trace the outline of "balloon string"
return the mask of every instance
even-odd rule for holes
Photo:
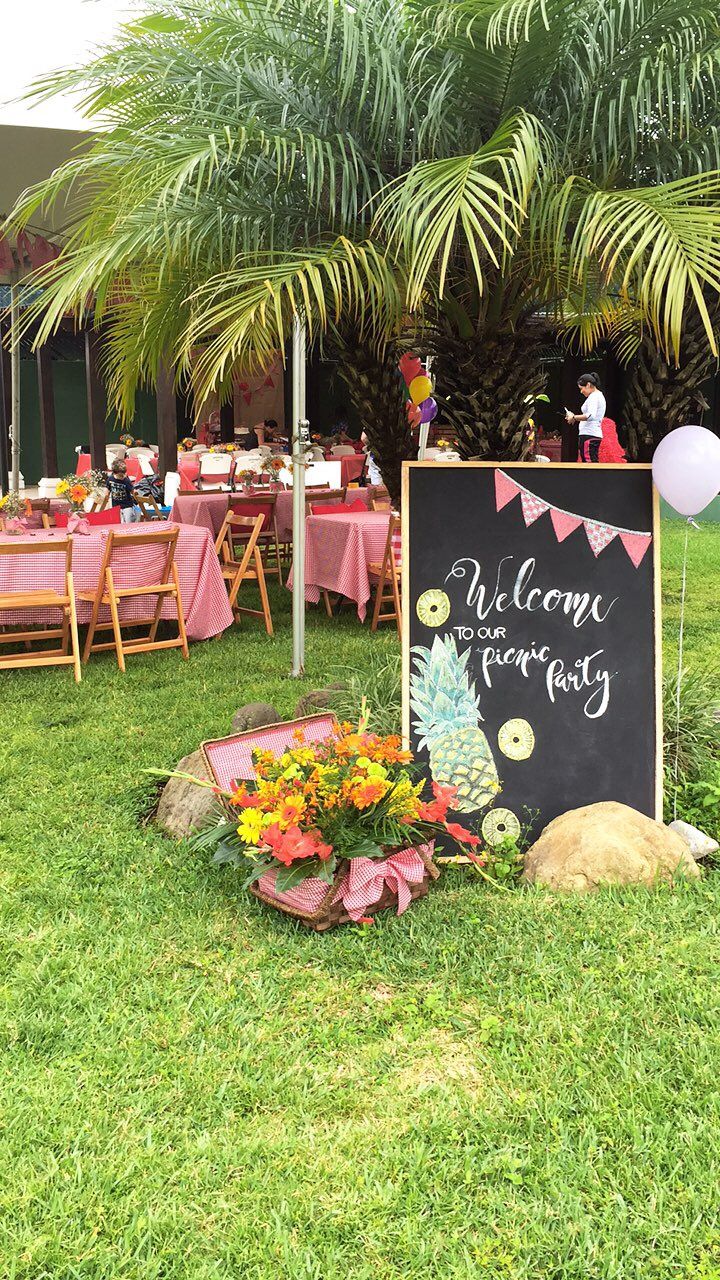
[[[681,709],[681,684],[683,673],[684,623],[686,590],[688,543],[690,526],[699,527],[689,518],[686,524],[682,574],[679,633],[678,648],[678,665],[676,695],[676,709],[674,782],[673,818],[677,820],[679,758],[680,742],[679,744]]]

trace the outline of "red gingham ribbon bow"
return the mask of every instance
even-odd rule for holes
[[[402,914],[411,902],[410,884],[420,884],[425,873],[425,864],[416,849],[407,849],[391,855],[382,862],[363,857],[350,859],[349,868],[339,887],[339,895],[351,919],[358,922],[365,916],[367,908],[378,901],[386,884],[397,893],[397,915]]]
[[[73,533],[83,535],[89,535],[91,531],[91,527],[89,521],[75,512],[68,517],[67,527],[68,533]]]

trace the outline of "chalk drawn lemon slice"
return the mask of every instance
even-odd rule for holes
[[[437,589],[429,589],[419,597],[416,607],[418,617],[423,624],[430,627],[437,627],[442,625],[449,616],[451,607],[449,598],[444,591]]]
[[[520,718],[509,720],[502,725],[498,733],[498,745],[505,756],[512,760],[520,761],[529,758],[535,747],[535,735],[529,722]]]
[[[505,808],[497,808],[489,811],[482,822],[482,834],[484,838],[491,847],[500,843],[506,838],[517,839],[521,833],[521,826],[519,820],[513,812]]]

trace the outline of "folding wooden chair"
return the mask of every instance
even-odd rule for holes
[[[164,520],[168,518],[168,513],[164,512],[158,504],[155,498],[150,494],[144,494],[134,491],[133,494],[133,499],[135,503],[139,508],[141,513],[141,522],[150,522],[160,520]]]
[[[237,515],[230,511],[226,515],[214,547],[220,558],[222,574],[229,592],[229,600],[236,622],[243,615],[262,618],[269,636],[274,634],[262,555],[258,544],[264,524],[264,516],[261,512],[252,517]],[[236,604],[241,585],[246,581],[257,582],[262,606],[260,611]],[[236,547],[242,547],[241,559],[237,558]]]
[[[379,622],[395,621],[400,634],[402,625],[401,606],[401,538],[399,517],[391,517],[388,528],[388,533],[382,563],[371,563],[368,567],[369,576],[376,580],[375,601],[371,625],[371,630],[376,632]],[[383,611],[384,606],[391,606],[389,611]]]
[[[20,543],[16,541],[0,542],[0,580],[4,579],[3,567],[11,556],[17,560],[15,566],[11,564],[9,578],[22,584],[24,578],[31,580],[30,568],[35,562],[23,563],[26,557],[54,556],[56,563],[43,565],[46,586],[0,592],[0,626],[5,611],[58,609],[62,614],[59,626],[41,624],[40,630],[27,630],[27,623],[19,624],[20,630],[0,629],[0,645],[17,643],[24,645],[24,653],[0,654],[0,669],[56,665],[73,665],[75,682],[81,681],[80,658],[75,596],[72,571],[72,538]],[[34,642],[59,641],[58,647],[33,651],[31,647]]]
[[[372,511],[390,511],[392,508],[392,504],[388,494],[388,497],[372,495],[371,494],[369,508]]]
[[[248,497],[231,496],[229,503],[229,512],[248,518],[254,519],[259,514],[263,516],[263,525],[257,541],[258,548],[263,555],[263,564],[265,576],[277,576],[280,584],[283,585],[282,558],[278,536],[276,510],[278,495],[277,490]],[[271,552],[275,562],[274,567],[269,563]],[[236,542],[243,541],[243,536],[232,539]]]
[[[83,662],[87,662],[91,652],[115,649],[120,670],[125,672],[125,658],[128,654],[163,649],[180,648],[186,660],[189,654],[175,554],[180,529],[176,527],[168,530],[130,534],[109,530],[96,592],[79,593],[78,598],[92,603],[92,611],[83,653]],[[156,640],[164,600],[168,597],[175,601],[179,636],[166,640]],[[124,600],[146,599],[157,597],[152,616],[138,619],[120,619],[120,606]],[[123,628],[149,627],[147,636],[123,637]],[[112,630],[113,641],[94,643],[95,632]],[[117,585],[116,577],[123,579],[139,578],[151,580],[131,585]],[[99,622],[100,607],[110,607],[111,622]],[[156,555],[143,563],[142,551],[156,549]]]
[[[328,504],[341,505],[345,503],[347,491],[347,486],[339,489],[325,489],[320,492],[306,494],[305,503],[305,511],[306,517],[312,515],[314,506]]]

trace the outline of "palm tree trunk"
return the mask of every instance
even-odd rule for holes
[[[649,335],[645,335],[636,356],[630,381],[626,392],[623,417],[628,436],[628,455],[635,460],[646,461],[651,459],[655,447],[669,431],[688,422],[698,420],[702,411],[709,408],[700,386],[710,375],[716,363],[699,317],[696,313],[689,317],[682,337],[679,366],[675,367],[666,360]]]
[[[520,459],[528,452],[528,426],[532,413],[532,399],[544,389],[545,378],[540,365],[541,341],[539,335],[524,330],[495,337],[476,336],[469,341],[439,333],[436,337],[437,357],[433,368],[441,410],[441,421],[446,421],[457,435],[459,451],[462,457],[492,460]]]
[[[406,394],[402,380],[397,370],[394,355],[388,347],[382,353],[363,343],[355,345],[348,343],[340,363],[339,370],[368,440],[369,446],[394,505],[399,505],[401,494],[401,474],[402,462],[413,458],[416,453],[405,410]]]

